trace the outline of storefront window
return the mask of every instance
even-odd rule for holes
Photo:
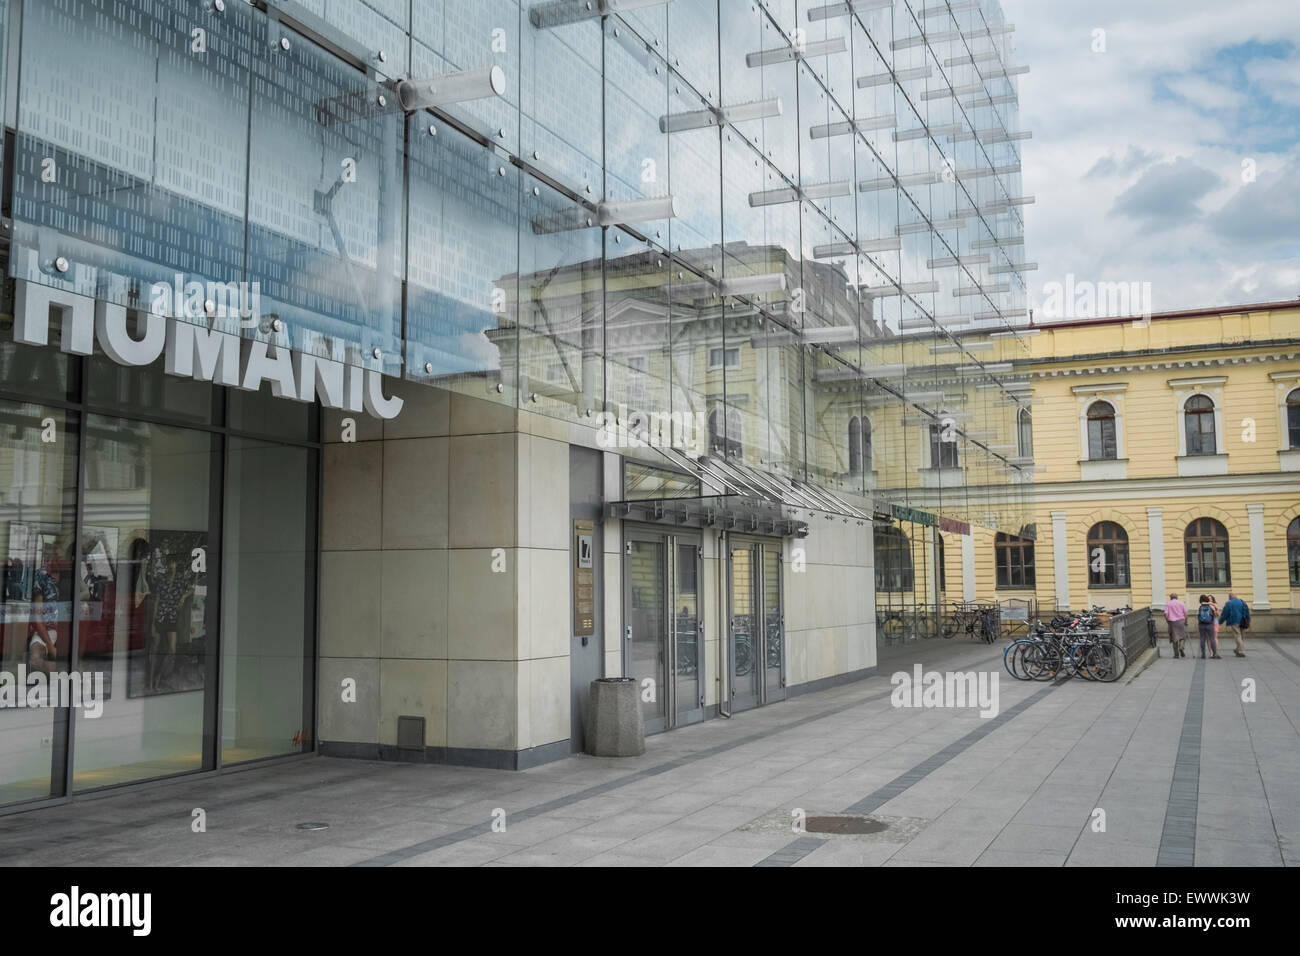
[[[220,549],[213,527],[213,471],[220,459],[220,437],[207,432],[90,414],[86,427],[84,537],[104,558],[82,590],[102,606],[102,613],[84,617],[79,634],[80,664],[106,673],[107,699],[98,718],[75,711],[74,790],[83,790],[211,767],[213,760],[216,610],[213,591]]]
[[[3,590],[0,594],[0,626],[3,630],[3,660],[0,666],[0,805],[62,795],[67,711],[51,708],[48,700],[34,701],[29,693],[27,674],[67,674],[72,635],[74,565],[77,425],[74,415],[39,405],[0,401],[0,547],[4,548]]]
[[[312,644],[303,637],[313,629],[315,521],[314,477],[317,469],[316,450],[231,437],[227,468],[223,551],[225,560],[222,587],[222,759],[224,764],[309,750],[311,726],[310,691]]]

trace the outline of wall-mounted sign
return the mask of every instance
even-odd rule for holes
[[[403,399],[383,396],[381,372],[302,352],[262,340],[244,338],[236,334],[140,310],[134,336],[129,332],[126,307],[16,278],[14,340],[33,346],[48,346],[50,309],[59,310],[62,318],[60,349],[69,354],[92,355],[96,342],[111,360],[123,366],[147,366],[164,355],[166,373],[248,391],[258,391],[265,382],[276,397],[303,402],[318,400],[325,407],[391,420],[402,410]]]
[[[595,613],[594,590],[594,523],[589,520],[574,520],[573,525],[572,550],[573,554],[573,593],[572,597],[574,636],[589,636],[594,634],[594,617]]]

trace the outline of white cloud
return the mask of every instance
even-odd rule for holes
[[[1248,43],[1300,45],[1300,4],[1273,0],[1237,0],[1229,4],[1199,0],[1001,0],[1008,20],[1016,24],[1016,61],[1029,63],[1032,71],[1019,79],[1022,128],[1033,130],[1033,138],[1022,144],[1024,190],[1038,199],[1026,212],[1026,252],[1042,266],[1030,284],[1036,289],[1069,273],[1094,281],[1151,281],[1160,311],[1297,297],[1300,257],[1279,238],[1278,217],[1295,208],[1296,194],[1279,186],[1300,132],[1262,112],[1254,98],[1261,87],[1278,103],[1300,103],[1300,51],[1287,60],[1263,57],[1244,64],[1247,80],[1260,85],[1249,92],[1206,70],[1222,50]],[[1257,165],[1257,181],[1249,187],[1242,183],[1242,160],[1249,158]],[[1106,53],[1092,53],[1093,30],[1106,30]],[[1180,159],[1185,161],[1177,175],[1143,179]],[[1272,152],[1242,143],[1280,143]],[[1193,196],[1183,201],[1179,183]]]

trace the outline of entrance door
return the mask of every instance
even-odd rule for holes
[[[665,684],[668,616],[667,571],[668,546],[661,536],[652,536],[633,532],[627,536],[625,547],[625,673],[637,681],[646,733],[665,730]]]
[[[785,698],[785,670],[784,624],[781,588],[781,557],[779,545],[745,540],[733,540],[730,553],[730,631],[728,641],[731,675],[731,702],[733,710],[742,710]]]
[[[652,733],[704,719],[704,670],[700,583],[702,576],[699,538],[631,529],[625,538],[625,636],[626,674],[637,680],[646,732]]]
[[[703,647],[704,641],[700,586],[702,567],[699,540],[675,538],[673,572],[674,588],[673,647],[672,660],[674,679],[671,690],[674,726],[704,720]]]

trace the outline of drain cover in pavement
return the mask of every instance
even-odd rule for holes
[[[805,828],[807,833],[820,833],[850,835],[877,833],[888,829],[887,823],[865,816],[843,815],[841,816],[811,816],[806,819]]]

